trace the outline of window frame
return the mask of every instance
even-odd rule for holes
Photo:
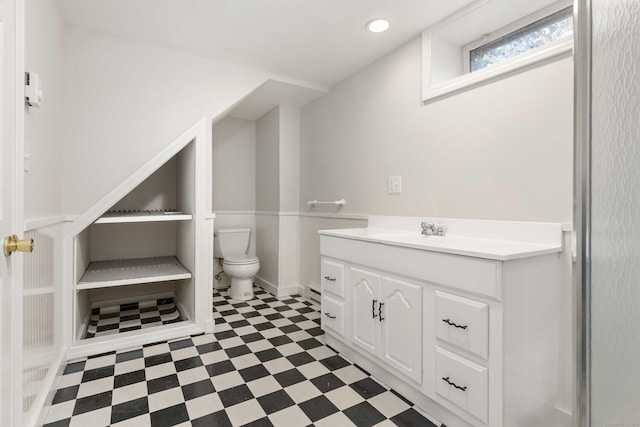
[[[473,41],[459,45],[458,57],[460,72],[444,81],[435,83],[431,81],[439,74],[438,70],[446,69],[452,65],[437,57],[433,50],[439,38],[440,32],[452,24],[465,24],[473,22],[475,13],[481,9],[485,12],[499,6],[500,1],[488,0],[478,0],[447,19],[426,30],[422,34],[422,103],[426,104],[512,75],[546,63],[571,56],[573,48],[573,36],[568,36],[509,59],[500,62],[474,72],[469,72],[468,59],[464,65],[463,59],[468,57],[468,51],[505,35],[528,24],[572,5],[572,0],[559,0],[512,22],[498,27],[487,39],[479,39],[476,35]]]
[[[494,31],[491,33],[462,47],[463,63],[463,69],[466,70],[465,74],[473,73],[470,69],[470,55],[471,51],[499,39],[547,17],[570,7],[559,4],[554,4],[533,13]],[[564,41],[573,37],[567,36],[521,54],[522,56],[527,55],[539,49],[542,49],[553,43]],[[492,66],[499,65],[494,63]],[[509,60],[507,59],[499,63]],[[477,69],[475,72],[481,71]]]

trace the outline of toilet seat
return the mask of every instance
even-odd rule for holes
[[[236,254],[223,259],[223,264],[232,265],[239,265],[254,264],[260,260],[255,256],[244,254]]]

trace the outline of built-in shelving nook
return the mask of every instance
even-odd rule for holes
[[[69,236],[73,263],[71,274],[73,286],[73,340],[70,355],[80,356],[203,332],[212,332],[210,262],[213,238],[209,235],[205,207],[204,120],[201,120],[88,211],[71,224]]]

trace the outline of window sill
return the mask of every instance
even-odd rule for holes
[[[439,84],[431,85],[430,64],[430,55],[425,55],[425,49],[430,49],[430,33],[423,33],[423,56],[424,60],[423,67],[423,78],[422,101],[427,104],[435,101],[509,76],[571,55],[573,46],[573,38],[569,37],[546,45],[529,53],[472,73],[468,73]]]

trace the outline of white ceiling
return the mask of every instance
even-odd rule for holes
[[[298,109],[308,104],[326,93],[326,92],[315,89],[273,80],[268,80],[263,84],[236,104],[229,112],[228,116],[245,120],[257,120],[277,105]]]
[[[143,43],[177,50],[266,71],[284,77],[327,88],[416,36],[423,30],[472,0],[58,0],[65,25],[111,35]],[[374,34],[366,31],[365,25],[370,19],[383,17],[391,21],[391,28],[385,33]]]

